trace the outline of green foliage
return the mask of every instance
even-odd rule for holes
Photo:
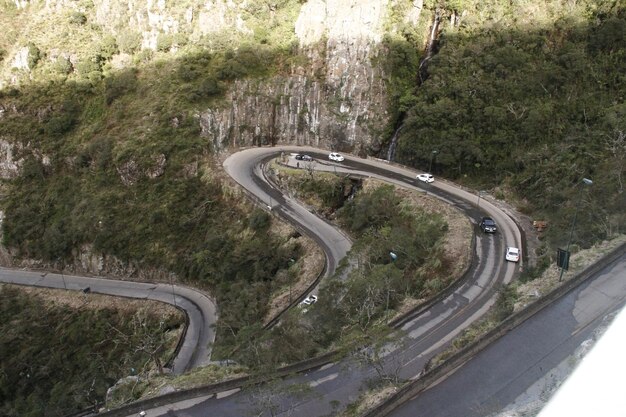
[[[501,321],[505,319],[514,312],[514,306],[518,296],[517,291],[514,285],[508,284],[501,287],[498,293],[498,297],[496,301],[494,313],[494,317],[497,322]]]
[[[360,198],[352,200],[344,207],[340,213],[344,225],[351,231],[361,236],[365,230],[379,229],[390,221],[395,215],[394,210],[400,203],[400,199],[395,195],[393,186],[381,186],[371,192],[361,195]]]
[[[344,205],[346,199],[350,192],[358,187],[358,181],[353,180],[348,177],[341,177],[336,175],[313,171],[308,169],[307,162],[303,162],[302,166],[306,169],[293,172],[286,178],[286,187],[291,190],[297,190],[297,195],[299,199],[307,202],[323,212],[333,213],[338,209]]]
[[[100,80],[102,77],[102,58],[98,55],[93,55],[83,59],[76,64],[76,69],[78,73],[81,77],[86,78],[95,82]]]
[[[266,230],[271,223],[271,218],[270,214],[260,208],[256,208],[251,214],[249,218],[249,226],[251,230],[258,231],[262,231]]]
[[[117,73],[112,76],[105,78],[105,95],[107,104],[111,104],[116,99],[124,95],[134,92],[137,87],[137,71],[133,69],[129,69]]]
[[[28,68],[31,69],[35,68],[37,64],[38,64],[42,57],[42,54],[40,50],[34,43],[30,42],[27,46],[28,50],[28,54],[27,58]]]
[[[172,48],[174,41],[173,42],[173,37],[171,34],[167,33],[160,33],[157,37],[157,42],[156,47],[157,51],[162,52],[167,52]]]
[[[121,377],[130,374],[132,367],[140,372],[151,359],[150,355],[136,348],[146,341],[147,334],[161,341],[166,332],[180,326],[182,321],[174,316],[158,317],[141,311],[136,314],[109,309],[78,309],[44,303],[38,296],[28,296],[9,286],[0,286],[0,349],[3,353],[0,357],[0,414],[7,416],[63,416],[92,406],[103,401],[108,388]]]
[[[468,2],[463,6],[469,18],[473,15],[496,16],[508,29],[498,25],[483,27],[481,22],[461,18],[461,27],[443,26],[439,51],[428,64],[429,76],[409,106],[396,153],[397,161],[428,170],[432,149],[439,150],[433,165],[435,172],[457,180],[480,184],[481,188],[503,186],[528,202],[526,212],[539,214],[553,225],[547,233],[547,241],[552,245],[563,244],[563,232],[572,219],[580,179],[587,177],[594,179],[593,192],[585,195],[581,209],[583,219],[577,228],[577,238],[584,246],[625,228],[622,208],[626,203],[620,179],[625,161],[614,152],[620,133],[626,131],[622,118],[611,116],[609,109],[623,105],[625,78],[623,71],[615,70],[626,65],[624,5],[586,8],[583,3],[570,14],[560,12],[550,15],[550,7],[546,6],[546,18],[553,18],[553,24],[537,25],[530,31],[526,23],[515,26],[520,15],[516,4]]]
[[[106,35],[101,39],[100,43],[97,48],[99,57],[103,61],[107,61],[111,59],[113,55],[117,54],[119,51],[118,46],[114,37],[110,35]]]
[[[403,203],[395,193],[392,186],[382,186],[368,192],[360,192],[338,212],[339,219],[357,238],[349,255],[351,267],[347,272],[339,270],[338,278],[347,273],[347,278],[333,279],[320,290],[320,300],[312,311],[317,331],[316,342],[326,347],[349,329],[365,332],[378,322],[389,311],[394,309],[408,295],[418,298],[430,296],[439,288],[433,288],[432,281],[443,282],[441,275],[445,274],[442,261],[443,255],[440,240],[447,227],[441,217],[423,212]],[[389,252],[393,252],[398,256],[394,261]]]
[[[209,289],[220,305],[220,336],[215,355],[229,354],[237,334],[251,324],[258,323],[266,312],[270,295],[282,284],[274,281],[274,276],[289,268],[289,261],[301,257],[297,243],[279,238],[270,232],[271,217],[251,210],[238,200],[225,196],[217,180],[203,179],[203,169],[190,175],[212,148],[199,136],[200,128],[191,111],[184,110],[189,98],[181,95],[177,84],[161,82],[179,65],[165,63],[142,71],[140,78],[135,70],[112,73],[104,80],[95,79],[87,84],[68,81],[37,88],[23,88],[16,97],[4,96],[23,111],[7,115],[0,126],[0,134],[28,144],[20,176],[6,184],[8,196],[2,201],[6,217],[3,222],[4,240],[19,256],[49,260],[70,259],[82,245],[91,244],[95,251],[137,266],[158,267],[175,272],[188,283]],[[204,70],[214,71],[212,59],[198,60],[200,78],[188,77],[189,88],[207,80]],[[209,85],[203,94],[217,93]]]
[[[140,33],[132,30],[133,29],[124,29],[119,35],[117,39],[117,43],[120,51],[125,53],[132,54],[136,53],[141,48],[141,42],[142,38]]]
[[[58,56],[54,64],[54,69],[57,73],[65,75],[70,74],[73,70],[73,66],[70,61],[70,60],[62,56]]]
[[[70,13],[69,18],[68,20],[70,24],[79,26],[84,25],[87,21],[87,16],[83,13],[78,11],[74,11]]]
[[[156,49],[160,52],[167,52],[174,47],[178,47],[177,48],[185,46],[188,42],[187,37],[182,33],[160,33],[157,38],[157,44]]]

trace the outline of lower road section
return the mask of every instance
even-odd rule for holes
[[[33,271],[17,270],[5,268],[0,268],[0,282],[22,285],[78,291],[83,291],[87,290],[91,293],[95,293],[139,299],[146,299],[159,301],[174,305],[185,312],[189,324],[180,348],[179,353],[173,362],[171,370],[175,373],[180,373],[201,365],[206,364],[210,361],[211,347],[215,338],[214,328],[213,324],[217,321],[216,305],[211,299],[201,292],[190,288],[176,285],[124,281]]]
[[[586,341],[592,338],[597,327],[602,325],[605,317],[624,307],[626,300],[626,253],[617,261],[605,268],[592,280],[580,286],[518,327],[472,359],[448,378],[420,394],[391,414],[395,417],[481,417],[496,415],[506,408],[511,411],[504,415],[523,415],[514,413],[517,402],[527,403],[544,400],[541,394],[546,392],[559,372],[559,365],[569,360],[574,352]],[[601,381],[589,381],[589,390]]]

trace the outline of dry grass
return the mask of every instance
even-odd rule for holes
[[[520,310],[540,297],[548,293],[561,284],[559,281],[560,269],[553,263],[540,277],[532,281],[519,285],[517,289],[518,299],[515,305],[515,312]],[[582,250],[571,255],[569,270],[563,274],[563,282],[567,281],[583,270],[583,269],[596,262],[612,250],[626,241],[626,235],[621,235],[612,240],[601,242],[588,249]]]
[[[361,416],[368,410],[379,404],[385,399],[390,397],[398,391],[398,387],[394,385],[386,385],[381,387],[367,391],[361,395],[355,403],[355,406],[343,411],[339,416],[342,417],[348,417]]]

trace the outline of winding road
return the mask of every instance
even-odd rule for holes
[[[208,364],[210,360],[211,348],[215,338],[215,334],[213,325],[217,319],[217,311],[215,303],[205,294],[197,290],[178,285],[158,284],[80,276],[4,268],[0,268],[0,282],[37,287],[60,289],[81,292],[89,288],[89,292],[122,297],[160,301],[170,304],[184,311],[187,317],[188,325],[177,356],[172,361],[171,369],[173,373],[179,374],[196,367]]]
[[[308,153],[317,159],[315,169],[373,177],[404,187],[433,195],[453,205],[473,219],[489,214],[499,225],[499,233],[492,235],[477,234],[475,260],[469,273],[446,297],[425,310],[417,312],[402,324],[403,341],[387,348],[385,360],[387,367],[398,367],[400,378],[410,378],[419,374],[428,360],[445,348],[452,339],[479,317],[493,304],[498,286],[513,279],[520,265],[504,262],[503,257],[505,245],[522,247],[520,231],[510,216],[488,201],[481,201],[478,209],[475,195],[442,181],[426,185],[415,182],[415,171],[382,162],[349,157],[341,163],[327,163],[327,153],[314,148],[298,147],[277,147],[273,148],[253,148],[236,153],[223,162],[226,171],[259,202],[293,223],[318,241],[326,253],[329,273],[349,249],[349,242],[341,231],[309,212],[296,201],[285,196],[272,186],[263,173],[262,165],[281,154]],[[286,379],[278,386],[270,387],[273,404],[267,405],[267,394],[256,390],[246,390],[196,399],[189,403],[147,411],[149,416],[168,415],[200,416],[213,415],[226,416],[262,415],[272,409],[272,415],[291,415],[315,417],[325,415],[332,415],[358,399],[360,393],[367,389],[368,382],[376,378],[376,370],[353,359],[348,359],[337,363],[330,363],[318,369]],[[296,385],[308,387],[306,395],[293,395],[287,387]]]
[[[308,153],[317,159],[315,169],[331,171],[378,178],[405,188],[428,193],[456,207],[474,221],[484,215],[492,216],[499,226],[499,232],[494,235],[476,234],[475,254],[471,268],[446,297],[405,319],[400,326],[404,334],[402,342],[388,348],[386,358],[388,366],[400,366],[400,377],[407,379],[420,374],[429,359],[444,349],[452,339],[488,310],[500,285],[511,281],[523,263],[514,264],[503,261],[505,245],[523,247],[521,234],[512,217],[488,201],[444,181],[429,184],[417,183],[413,170],[379,161],[362,159],[349,156],[342,163],[330,163],[327,159],[328,153],[318,149],[303,147],[274,147],[270,148],[251,148],[231,155],[224,163],[225,170],[257,201],[317,241],[326,254],[326,275],[332,275],[341,259],[346,255],[352,245],[349,238],[337,228],[311,213],[295,200],[291,199],[272,186],[263,173],[263,164],[283,153]],[[0,281],[27,285],[80,290],[89,287],[92,292],[129,297],[151,299],[167,302],[185,310],[189,318],[189,328],[179,355],[174,362],[174,371],[179,373],[208,362],[214,336],[211,325],[217,317],[214,303],[205,295],[185,287],[81,277],[2,269],[0,273]],[[376,377],[374,369],[349,359],[338,363],[332,363],[310,372],[285,380],[283,385],[302,384],[310,388],[306,396],[294,397],[288,393],[276,396],[278,410],[272,415],[317,416],[331,414],[355,401],[371,380]],[[183,415],[205,415],[236,416],[247,415],[259,406],[255,396],[249,389],[229,395],[220,395],[194,399],[192,408],[186,408]],[[148,415],[171,415],[172,408],[148,410]]]

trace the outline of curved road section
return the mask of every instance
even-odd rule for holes
[[[178,374],[195,367],[207,364],[210,360],[211,348],[215,338],[214,324],[217,320],[216,304],[208,297],[199,291],[178,285],[158,284],[116,280],[31,271],[0,268],[0,282],[38,287],[83,291],[88,288],[90,292],[114,296],[161,301],[175,306],[184,311],[188,319],[188,326],[178,354],[172,363],[172,372]]]
[[[326,254],[326,276],[332,275],[341,259],[346,256],[351,246],[349,238],[338,229],[316,216],[272,186],[263,174],[263,167],[266,162],[283,153],[289,158],[291,153],[308,153],[317,159],[315,168],[369,177],[375,177],[400,186],[431,194],[456,207],[472,219],[476,219],[483,215],[489,215],[498,223],[499,231],[495,236],[478,234],[476,238],[476,253],[470,270],[463,280],[444,298],[423,311],[416,312],[402,323],[403,341],[387,348],[384,361],[386,370],[400,366],[399,377],[410,378],[419,374],[428,360],[446,347],[451,340],[485,312],[493,303],[498,286],[512,280],[520,265],[504,262],[504,246],[522,247],[520,232],[512,218],[496,206],[447,182],[437,181],[431,185],[415,181],[416,172],[399,166],[347,156],[345,161],[338,163],[327,161],[328,153],[318,149],[303,147],[277,147],[272,148],[253,148],[233,154],[224,163],[225,170],[258,202],[293,224],[318,242]],[[180,356],[175,363],[175,371],[180,372],[206,362],[210,351],[208,347],[214,338],[207,318],[215,316],[215,306],[200,300],[205,296],[183,287],[66,276],[22,271],[0,270],[0,281],[20,284],[81,290],[89,286],[92,292],[130,297],[153,299],[171,303],[185,309],[189,317],[190,326]],[[285,380],[285,384],[299,383],[310,387],[311,395],[294,397],[287,393],[274,395],[273,415],[317,416],[331,414],[356,400],[371,379],[377,376],[376,369],[350,359]],[[185,415],[206,415],[235,416],[246,415],[258,408],[254,393],[246,390],[234,394],[195,399],[192,404],[183,405]],[[170,414],[172,408],[149,410],[149,415]]]
[[[251,148],[231,155],[224,163],[224,167],[227,173],[255,199],[263,206],[286,220],[315,240],[320,245],[326,256],[326,276],[333,275],[340,260],[346,256],[351,247],[351,241],[341,230],[310,212],[295,200],[289,198],[270,185],[263,173],[263,167],[266,162],[284,152],[294,148]]]
[[[520,265],[504,262],[504,246],[522,246],[520,232],[512,218],[490,202],[483,200],[478,208],[476,195],[441,181],[426,185],[415,181],[415,171],[381,162],[348,157],[342,163],[333,163],[327,160],[328,153],[313,148],[299,147],[277,147],[273,148],[254,148],[235,153],[223,163],[228,173],[258,201],[280,215],[287,213],[287,218],[322,242],[330,264],[337,264],[337,253],[346,253],[349,248],[348,242],[341,232],[307,211],[296,202],[285,197],[264,178],[262,165],[283,152],[290,159],[292,153],[306,153],[316,158],[315,169],[368,177],[376,177],[400,186],[431,194],[453,205],[473,219],[488,214],[498,222],[499,232],[495,236],[478,234],[476,238],[476,255],[470,272],[447,296],[426,310],[416,313],[402,325],[403,336],[401,341],[385,349],[383,362],[386,372],[398,371],[400,378],[410,378],[419,374],[428,360],[445,348],[452,339],[479,317],[493,304],[498,285],[512,281]],[[189,403],[182,403],[149,411],[148,416],[169,415],[202,416],[210,415],[229,416],[256,415],[285,415],[312,416],[333,415],[358,398],[360,393],[368,389],[368,382],[379,377],[376,369],[350,358],[338,363],[332,363],[305,374],[286,379],[281,386],[271,388],[272,392],[264,395],[253,389],[196,399]],[[302,396],[291,395],[286,387],[293,384],[308,386],[309,394]],[[272,405],[258,403],[266,401],[268,397],[272,397]]]

